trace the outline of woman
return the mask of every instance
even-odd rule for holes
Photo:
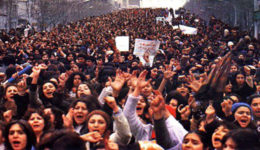
[[[37,142],[38,143],[39,143],[44,132],[46,132],[49,128],[50,127],[49,120],[49,116],[45,115],[43,110],[39,109],[36,110],[36,109],[29,108],[24,117],[24,119],[28,122],[36,136]]]
[[[222,141],[223,145],[223,150],[258,150],[260,146],[259,142],[260,144],[259,138],[256,132],[252,130],[248,129],[238,129],[232,131],[224,137]]]
[[[68,127],[71,128],[73,128],[77,133],[81,135],[87,133],[86,121],[88,113],[92,112],[94,110],[99,108],[99,104],[98,106],[97,103],[93,102],[93,99],[92,101],[91,96],[85,96],[87,97],[77,99],[73,101],[72,105],[71,103],[72,113],[72,118],[73,122],[72,123],[72,127]]]
[[[87,150],[88,148],[92,149],[103,148],[107,147],[105,141],[109,139],[110,140],[118,144],[123,144],[125,145],[130,143],[132,136],[126,119],[123,114],[122,110],[117,106],[116,107],[115,99],[113,102],[109,101],[111,102],[113,106],[110,105],[114,112],[113,118],[115,119],[115,126],[116,128],[114,133],[110,135],[111,131],[111,118],[108,114],[101,110],[95,110],[88,114],[87,119],[86,118],[87,122],[88,133],[84,135],[81,136],[83,140],[87,142]]]
[[[192,131],[194,132],[190,132],[184,136],[183,142],[182,145],[182,150],[191,150],[189,149],[196,150],[207,150],[209,147],[208,139],[207,138],[206,133],[199,131]]]
[[[252,108],[246,103],[241,102],[233,104],[231,109],[233,116],[230,117],[234,117],[235,124],[242,128],[245,128],[256,129],[256,127],[253,121],[253,115]]]
[[[82,73],[78,72],[75,72],[71,74],[65,84],[66,90],[68,90],[68,93],[70,97],[76,97],[76,90],[80,83],[84,82],[86,79],[84,75]]]
[[[69,103],[65,100],[64,99],[64,94],[58,91],[57,90],[57,86],[54,82],[50,81],[45,81],[39,88],[38,93],[36,93],[37,89],[37,85],[32,85],[30,89],[31,95],[31,101],[33,105],[33,107],[41,107],[42,105],[45,107],[55,107],[61,109],[61,110],[66,112],[67,111],[69,107]]]
[[[238,128],[232,124],[228,122],[227,122],[223,121],[225,122],[216,123],[212,124],[211,122],[211,125],[206,125],[205,130],[206,128],[207,134],[211,135],[211,130],[209,126],[216,126],[217,123],[217,128],[213,132],[211,140],[213,148],[217,150],[221,150],[222,146],[223,146],[221,142],[221,141],[224,137],[226,135],[231,131],[236,128]]]
[[[242,72],[239,72],[235,74],[233,83],[232,84],[232,92],[233,92],[239,95],[240,97],[241,95],[241,101],[245,102],[247,97],[251,95],[256,91],[256,87],[253,83],[253,80],[251,76],[246,76],[246,74]]]
[[[40,66],[36,66],[32,69],[33,71],[32,76],[32,80],[30,88],[30,100],[31,106],[35,108],[39,108],[43,106],[46,108],[49,107],[56,107],[60,109],[66,113],[69,107],[69,103],[68,102],[64,100],[65,94],[60,91],[58,91],[56,83],[49,80],[45,81],[38,87],[38,81],[42,68],[38,67]]]
[[[1,100],[1,107],[3,107],[2,110],[12,110],[13,118],[19,119],[22,118],[22,117],[26,111],[27,108],[29,104],[29,94],[25,92],[24,94],[20,95],[19,92],[18,88],[16,84],[8,84],[4,89],[3,93],[3,97]]]
[[[19,121],[15,121],[8,124],[6,128],[5,137],[6,143],[5,141],[5,146],[7,150],[30,150],[35,146],[36,140],[35,134],[30,126],[26,121],[22,120],[17,120]]]
[[[89,83],[87,82],[83,82],[79,84],[76,90],[76,96],[77,98],[88,95],[92,95],[96,97],[98,96],[98,95],[96,91],[92,85]]]

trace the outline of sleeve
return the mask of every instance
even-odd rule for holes
[[[39,97],[37,93],[38,89],[37,90],[37,85],[35,84],[31,84],[30,88],[29,91],[30,89],[29,94],[30,92],[29,97],[30,101],[30,105],[37,108],[41,106],[43,104],[42,101],[37,97]]]
[[[115,123],[115,133],[114,133],[110,136],[110,140],[114,141],[116,143],[125,145],[129,144],[129,143],[131,140],[132,135],[130,129],[129,125],[126,118],[123,113],[121,109],[119,109],[119,112],[115,114],[113,114],[113,116]]]
[[[154,120],[154,126],[156,135],[156,139],[157,143],[165,149],[167,149],[175,146],[178,142],[174,141],[173,141],[168,137],[170,137],[169,132],[166,126],[165,120],[163,117],[162,119],[156,120]]]
[[[182,143],[184,136],[188,133],[180,123],[172,116],[171,116],[167,118],[165,122],[166,124],[166,126],[169,132],[170,136],[169,136],[172,142],[173,141],[175,144],[175,146],[169,149],[175,148],[173,149],[179,149],[176,147],[180,147]]]
[[[103,89],[98,98],[99,104],[100,102],[101,107],[103,107],[105,103],[104,98],[107,96],[111,95],[113,91],[113,90],[111,86],[104,88]]]
[[[131,131],[133,135],[136,139],[136,141],[145,140],[149,140],[151,136],[152,130],[152,125],[148,124],[149,125],[145,125],[141,122],[136,113],[136,109],[137,103],[139,99],[139,97],[135,97],[131,95],[129,95],[123,111],[126,118],[127,118],[130,128]]]

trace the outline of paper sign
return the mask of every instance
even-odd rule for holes
[[[179,29],[185,34],[189,34],[196,35],[197,33],[197,29],[196,28],[183,25],[178,25],[180,26],[175,25],[177,26],[173,26],[174,31],[175,29]]]
[[[129,50],[129,36],[117,36],[115,39],[117,49],[121,52],[128,52]]]
[[[145,53],[149,53],[150,66],[152,66],[153,62],[153,58],[154,58],[156,54],[159,49],[160,43],[160,41],[154,40],[149,40],[137,39],[135,41],[135,45],[134,52],[133,54],[139,57],[141,62],[144,64],[145,63],[143,57],[143,56]]]

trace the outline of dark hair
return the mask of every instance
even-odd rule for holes
[[[106,122],[106,129],[104,133],[104,139],[108,138],[110,133],[111,125],[111,120],[112,122],[111,116],[110,116],[105,112],[102,110],[95,110],[93,111],[87,115],[86,121],[87,125],[87,129],[88,127],[88,123],[90,119],[93,115],[101,115],[104,119]]]
[[[191,134],[195,133],[194,134],[198,135],[198,136],[203,144],[203,150],[206,150],[209,146],[209,142],[208,137],[206,133],[201,131],[195,130],[196,131],[191,131],[189,132],[184,136],[183,141],[185,139],[187,135]]]
[[[44,127],[43,132],[47,131],[50,127],[50,123],[49,119],[50,120],[49,116],[44,113],[43,109],[28,108],[28,109],[25,114],[23,118],[24,120],[28,121],[33,113],[36,113],[40,115],[44,120]]]
[[[230,132],[222,139],[222,144],[225,145],[226,141],[230,138],[235,142],[236,146],[236,150],[258,150],[260,145],[259,142],[260,144],[259,138],[256,132],[256,131],[249,129],[243,129],[239,128],[241,129],[237,129]]]
[[[70,106],[72,108],[74,108],[77,104],[79,102],[85,103],[86,106],[89,113],[96,109],[99,109],[100,107],[99,103],[98,102],[97,98],[91,95],[86,95],[86,96],[79,98],[73,98],[72,101],[73,101]]]
[[[39,88],[38,92],[39,94],[39,98],[44,102],[42,103],[46,102],[42,99],[47,99],[44,94],[43,91],[43,85],[47,83],[50,83],[54,85],[56,89],[57,92],[57,84],[55,82],[47,80],[48,81],[44,81]]]
[[[17,85],[15,84],[9,83],[11,84],[7,84],[4,89],[3,94],[3,99],[6,93],[8,88],[12,86],[15,86],[17,89]]]
[[[258,94],[254,94],[252,95],[248,98],[248,102],[250,106],[252,102],[254,100],[252,99],[259,98],[260,98],[260,95]]]
[[[2,132],[2,136],[4,136],[6,131],[5,130],[6,125],[5,124],[1,119],[0,121],[0,131]]]
[[[86,79],[84,75],[80,72],[75,72],[71,74],[67,80],[65,84],[65,88],[66,87],[68,91],[72,91],[70,90],[72,89],[74,85],[73,86],[74,77],[77,75],[79,75],[81,79],[82,82],[86,81]]]
[[[14,121],[10,123],[6,126],[5,138],[6,142],[5,141],[5,146],[7,150],[12,150],[12,148],[8,137],[9,135],[9,131],[12,126],[16,124],[18,124],[24,132],[26,135],[27,141],[26,146],[26,150],[31,150],[32,146],[35,146],[36,142],[36,137],[30,125],[24,120],[16,120],[18,121]]]
[[[63,127],[63,121],[62,117],[63,111],[56,107],[51,107],[51,110],[54,116],[54,120],[55,118],[54,123],[54,128],[57,129],[62,129]]]
[[[246,76],[244,72],[243,71],[239,71],[235,73],[234,76],[233,80],[232,85],[237,86],[237,84],[236,77],[240,74],[242,74],[244,77],[245,79]]]
[[[172,99],[176,99],[178,101],[178,105],[183,104],[184,106],[187,105],[187,100],[184,99],[186,98],[182,96],[178,91],[174,90],[175,91],[171,91],[167,94],[166,99],[166,103],[169,104],[171,100]]]
[[[90,90],[91,91],[91,95],[96,96],[94,97],[98,97],[98,93],[97,92],[91,83],[85,81],[85,82],[80,83],[79,85],[86,84]],[[76,96],[78,99],[78,95],[77,94],[79,86],[78,86],[76,90]],[[85,95],[84,94],[84,96],[85,96]]]
[[[242,98],[241,97],[241,96],[235,93],[231,93],[229,94],[222,99],[229,99],[233,101],[234,104],[236,102],[230,97],[232,96],[236,96],[238,98],[238,102],[240,102]]]
[[[38,147],[38,150],[50,149],[55,150],[85,150],[85,142],[81,139],[77,133],[66,130],[56,130],[56,131],[48,133],[44,136],[42,141],[41,142]],[[50,137],[49,135],[50,133]]]

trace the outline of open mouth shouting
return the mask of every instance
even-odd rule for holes
[[[240,118],[242,119],[238,121],[241,127],[245,128],[246,127],[247,127],[250,122],[249,118]]]

